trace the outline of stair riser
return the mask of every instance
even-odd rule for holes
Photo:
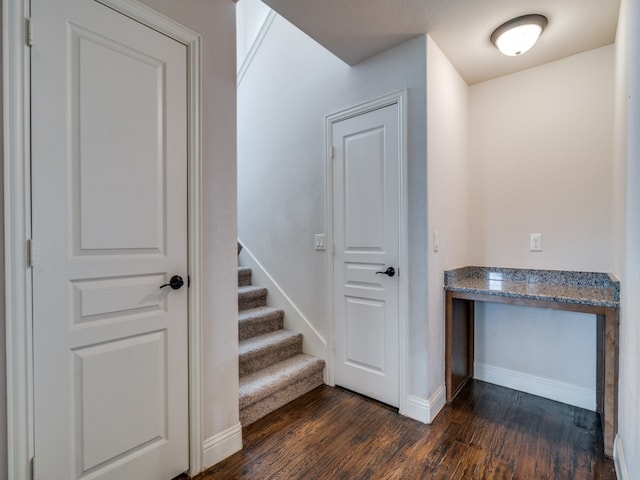
[[[266,295],[263,296],[242,298],[239,297],[239,310],[245,310],[259,307],[266,306]]]
[[[318,370],[312,374],[296,382],[253,404],[246,406],[240,410],[240,422],[243,427],[248,425],[256,421],[310,391],[324,383],[322,370]]]
[[[252,283],[252,275],[251,271],[239,271],[238,274],[238,285],[239,287],[246,286],[250,286]]]
[[[239,341],[245,340],[252,337],[257,336],[276,331],[283,328],[283,320],[282,316],[275,318],[258,318],[245,321],[239,323]]]
[[[296,355],[302,353],[302,337],[297,337],[275,345],[272,345],[258,352],[253,352],[249,355],[240,355],[239,360],[239,373],[240,377],[248,375],[287,359]]]
[[[245,286],[241,287],[238,287],[238,303],[240,311],[260,307],[266,306],[266,300],[268,292],[266,288],[251,286]]]

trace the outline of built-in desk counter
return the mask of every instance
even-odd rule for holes
[[[613,444],[617,430],[618,350],[619,283],[612,275],[603,273],[482,267],[466,267],[446,272],[444,277],[446,336],[445,361],[445,374],[447,394],[447,401],[451,402],[460,390],[473,375],[474,349],[474,302],[479,301],[589,313],[597,315],[597,351],[596,398],[597,410],[601,416],[605,454],[611,457],[613,453]]]

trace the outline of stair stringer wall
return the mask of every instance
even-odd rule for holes
[[[240,239],[243,248],[238,257],[239,266],[251,268],[252,272],[252,283],[268,289],[267,305],[284,310],[284,328],[302,333],[303,337],[303,352],[325,360],[324,382],[328,384],[330,361],[327,340],[318,332],[306,317],[287,295],[281,287],[249,250]]]

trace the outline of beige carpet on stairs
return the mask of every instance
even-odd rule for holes
[[[243,426],[250,424],[322,384],[323,380],[324,360],[304,354],[302,350],[302,334],[283,329],[283,311],[267,306],[267,289],[252,285],[250,268],[238,267],[239,339],[240,403],[240,421]]]

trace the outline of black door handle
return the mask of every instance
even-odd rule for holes
[[[389,276],[389,277],[393,277],[395,274],[395,270],[393,267],[389,267],[385,270],[387,271],[379,271],[375,273],[378,274],[385,274]]]
[[[169,286],[173,289],[176,290],[181,288],[184,284],[182,277],[178,275],[173,275],[168,283],[160,286],[160,288],[163,288]]]

